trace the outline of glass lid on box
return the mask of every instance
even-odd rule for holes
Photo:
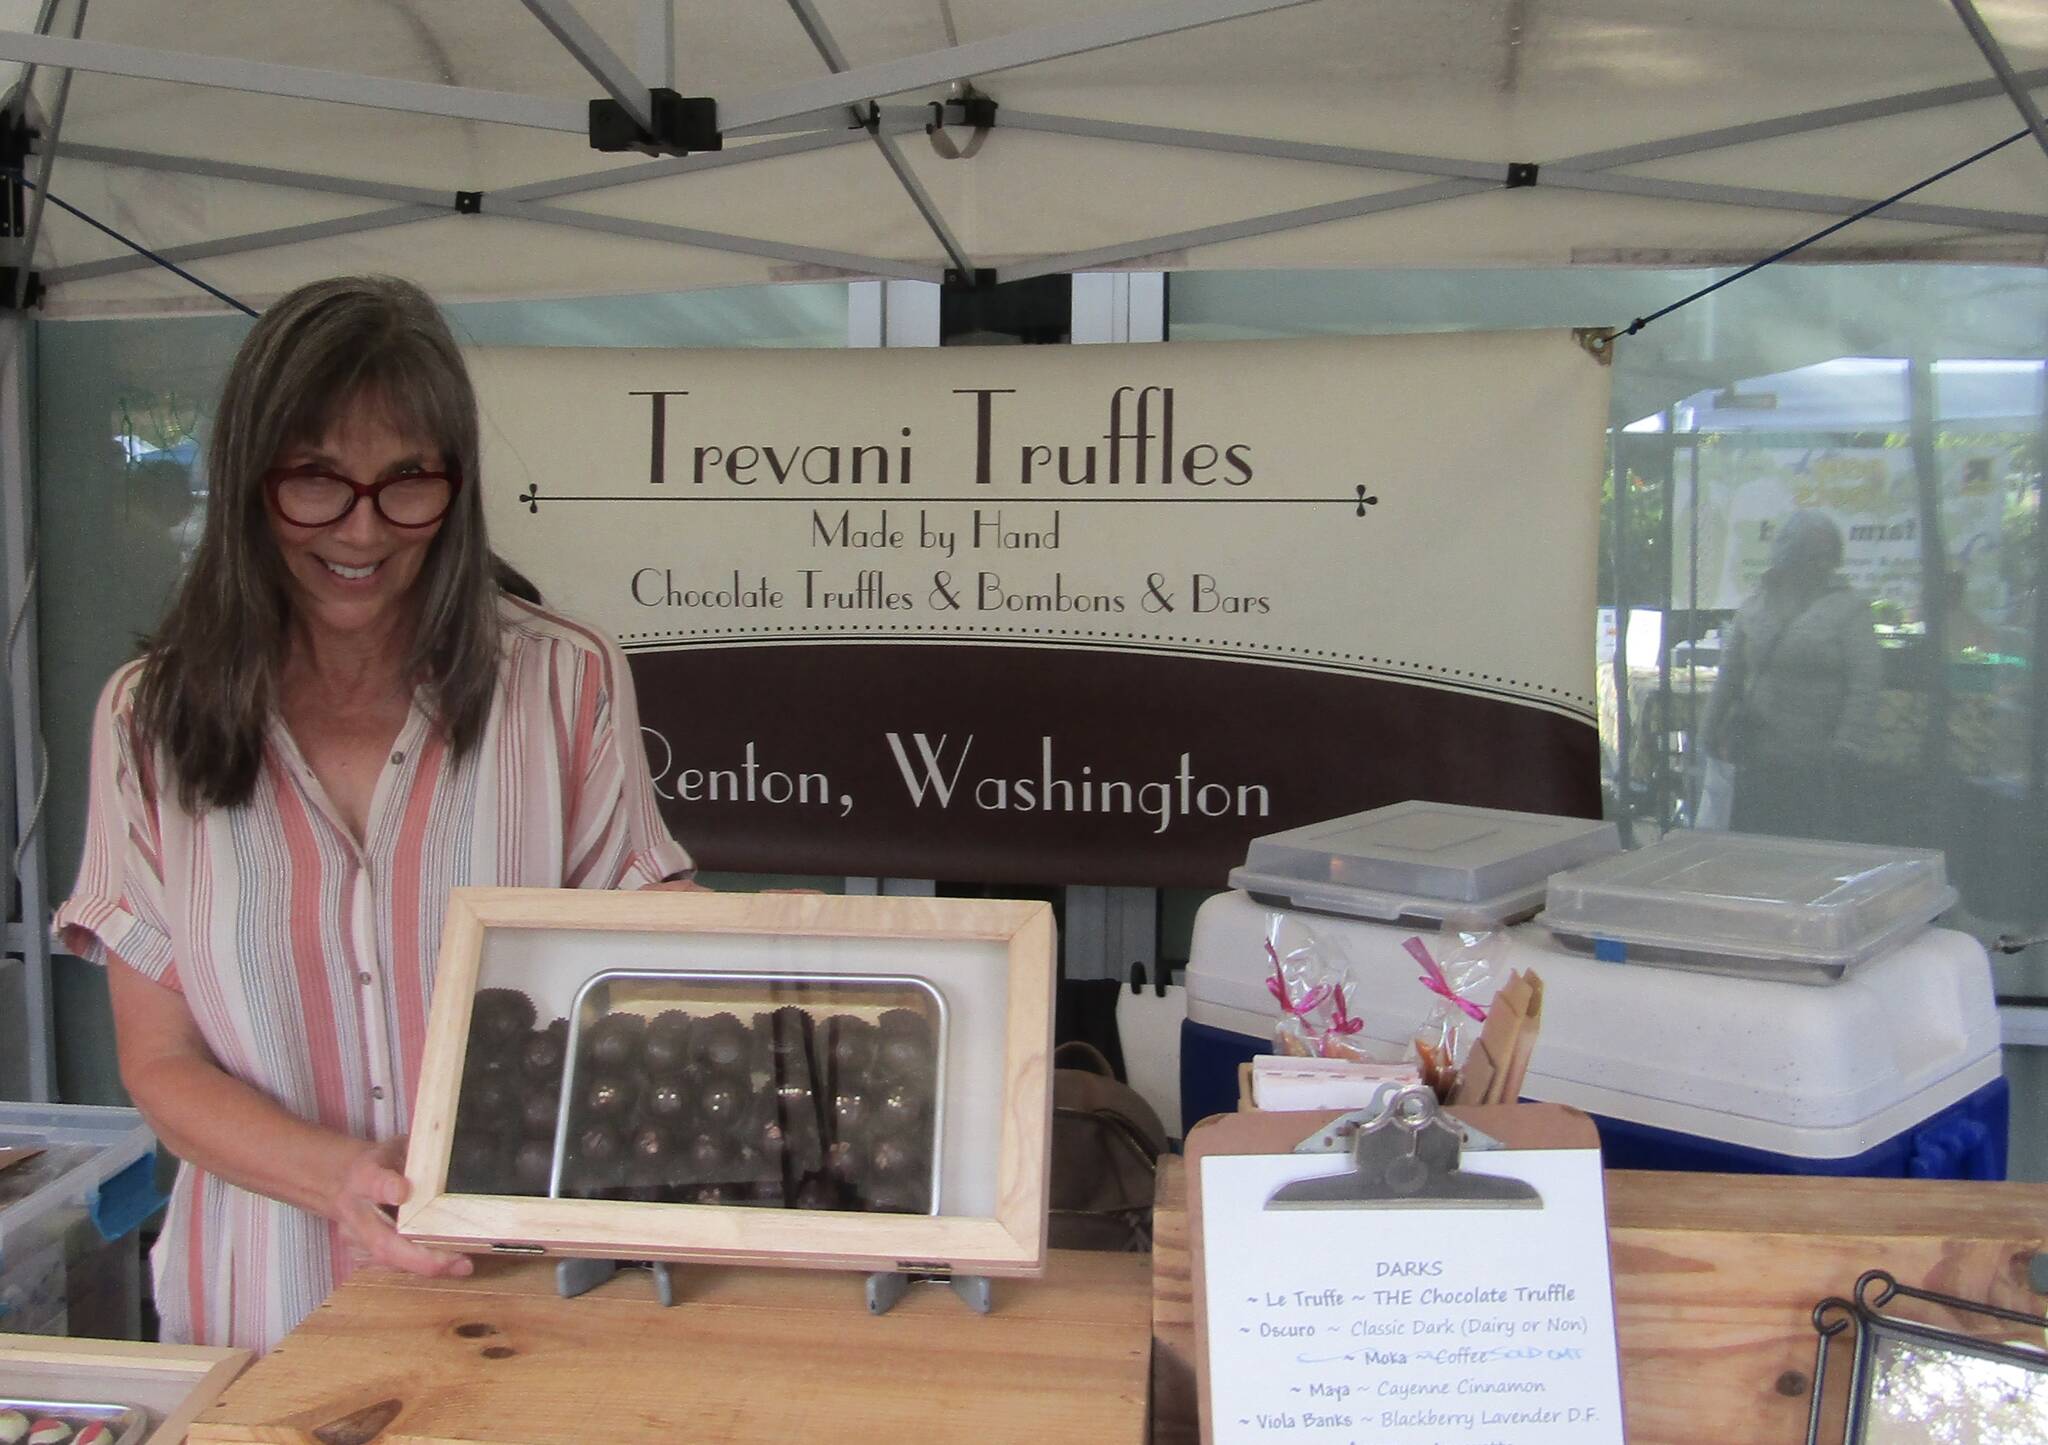
[[[1614,823],[1412,800],[1262,837],[1251,842],[1244,865],[1230,872],[1229,883],[1267,904],[1361,918],[1436,924],[1449,916],[1480,915],[1504,922],[1528,916],[1543,904],[1545,880],[1554,872],[1620,851]]]
[[[1563,872],[1551,880],[1541,922],[1564,939],[1621,961],[1662,962],[1811,981],[1838,977],[1847,967],[1904,943],[1956,902],[1941,852],[1725,833],[1674,833],[1642,849]]]

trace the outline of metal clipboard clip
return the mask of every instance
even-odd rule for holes
[[[1540,1192],[1526,1181],[1502,1176],[1465,1173],[1458,1168],[1468,1131],[1442,1113],[1431,1089],[1419,1085],[1385,1086],[1375,1095],[1373,1108],[1349,1131],[1342,1119],[1299,1145],[1296,1152],[1330,1152],[1348,1131],[1353,1168],[1345,1173],[1288,1183],[1269,1196],[1264,1209],[1519,1209],[1543,1207]]]

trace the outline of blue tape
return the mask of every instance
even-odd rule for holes
[[[1613,963],[1622,963],[1626,961],[1626,945],[1618,940],[1602,938],[1593,939],[1595,958],[1599,961]]]

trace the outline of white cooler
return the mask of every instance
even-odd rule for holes
[[[1544,1024],[1523,1091],[1526,1098],[1570,1104],[1595,1116],[1609,1167],[1994,1179],[2005,1175],[2008,1104],[1990,967],[1982,946],[1965,934],[1902,923],[1897,891],[1846,890],[1833,920],[1807,915],[1808,931],[1832,921],[1853,955],[1845,963],[1820,947],[1768,965],[1775,978],[1696,970],[1752,967],[1736,924],[1688,955],[1678,934],[1643,924],[1662,915],[1639,891],[1645,872],[1658,872],[1658,844],[1647,850],[1583,864],[1552,883],[1552,903],[1569,902],[1582,947],[1569,947],[1537,923],[1510,926],[1498,973],[1534,968],[1545,980]],[[1277,918],[1285,948],[1312,934],[1330,962],[1348,966],[1360,987],[1351,1009],[1390,1057],[1403,1053],[1435,1003],[1402,941],[1418,935],[1436,951],[1437,929],[1421,918],[1395,922],[1275,907],[1240,890],[1210,899],[1196,916],[1181,1061],[1185,1121],[1235,1108],[1237,1064],[1269,1049],[1278,1015],[1264,946]],[[1703,869],[1691,835],[1673,835],[1668,872],[1726,882],[1735,849],[1745,884],[1757,896],[1754,841],[1800,865],[1777,870],[1803,887],[1820,850],[1846,847],[1718,836],[1723,850]],[[1615,878],[1636,938],[1654,938],[1659,964],[1607,961],[1620,945],[1606,935],[1602,878]],[[1952,898],[1930,855],[1906,855],[1911,908],[1945,907]],[[1763,920],[1753,909],[1737,918],[1778,936],[1800,933],[1789,913]],[[1712,911],[1699,899],[1669,915],[1698,923]],[[1748,900],[1766,913],[1796,904],[1765,896]]]

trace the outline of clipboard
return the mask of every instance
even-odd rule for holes
[[[1355,1131],[1356,1121],[1372,1110],[1347,1115],[1336,1111],[1243,1113],[1215,1116],[1195,1126],[1186,1139],[1191,1278],[1195,1319],[1197,1396],[1203,1445],[1214,1443],[1207,1251],[1203,1186],[1205,1160],[1217,1157],[1295,1154],[1303,1145],[1327,1150],[1340,1139],[1347,1152],[1326,1154],[1332,1169],[1315,1178],[1286,1185],[1268,1196],[1262,1217],[1278,1230],[1312,1227],[1317,1211],[1371,1209],[1541,1209],[1541,1193],[1518,1180],[1465,1176],[1458,1166],[1462,1145],[1450,1132],[1425,1131],[1415,1139],[1415,1169],[1388,1168],[1406,1151],[1406,1141],[1378,1131],[1371,1140]],[[1597,1130],[1584,1114],[1559,1104],[1448,1107],[1441,1115],[1465,1128],[1481,1146],[1509,1151],[1599,1150]],[[1611,1256],[1606,1299],[1597,1302],[1611,1325],[1613,1304]],[[1492,1185],[1521,1184],[1522,1189],[1498,1193]]]

